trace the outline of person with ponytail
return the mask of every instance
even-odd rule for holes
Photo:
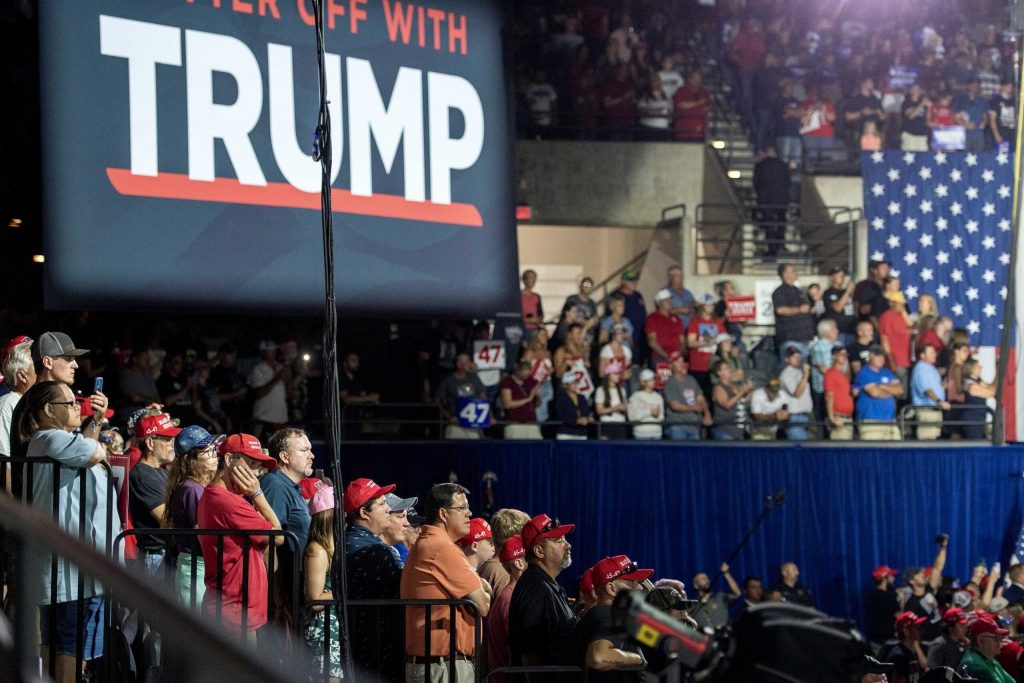
[[[52,517],[56,508],[55,522],[68,534],[94,546],[99,552],[104,553],[120,525],[119,515],[113,508],[109,529],[107,525],[108,506],[113,506],[107,453],[102,444],[79,433],[82,420],[79,405],[67,383],[50,380],[36,383],[23,397],[24,409],[20,416],[18,432],[23,443],[27,444],[27,457],[40,459],[39,463],[30,463],[25,481],[31,482],[33,507],[42,515]],[[51,564],[48,560],[40,577],[43,604],[40,610],[40,624],[43,662],[48,661],[50,647],[57,646],[55,680],[69,683],[80,678],[75,670],[77,631],[83,629],[83,662],[102,657],[104,625],[102,587],[90,577],[85,577],[82,592],[78,591],[78,568],[58,556],[56,594],[51,594]],[[82,623],[78,623],[78,602],[82,601]],[[84,535],[80,536],[80,515],[84,516]],[[50,642],[53,629],[57,635],[57,643]],[[59,499],[55,507],[53,499],[55,488]]]

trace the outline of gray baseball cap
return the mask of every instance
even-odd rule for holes
[[[418,502],[418,497],[405,498],[401,498],[391,493],[385,494],[385,500],[390,512],[399,512],[404,510],[407,511],[413,508]]]
[[[32,347],[32,356],[37,360],[47,356],[51,357],[66,356],[78,357],[89,353],[88,350],[76,348],[73,341],[67,334],[60,332],[44,332]]]

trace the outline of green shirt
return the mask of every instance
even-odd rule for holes
[[[972,648],[965,653],[960,662],[960,666],[965,666],[969,674],[979,680],[997,683],[1014,683],[1014,679],[1009,675],[995,659],[989,660],[984,657],[976,650]]]

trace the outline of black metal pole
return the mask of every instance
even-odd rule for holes
[[[339,431],[341,413],[337,351],[337,307],[334,277],[334,246],[331,190],[332,154],[331,123],[327,93],[325,59],[324,10],[323,0],[312,0],[315,18],[317,63],[319,82],[319,108],[315,139],[314,158],[321,164],[321,211],[323,242],[325,299],[322,353],[323,359],[323,373],[324,435],[332,467],[332,477],[335,489],[334,533],[335,547],[332,565],[332,582],[334,597],[341,603],[338,612],[340,642],[346,676],[351,680],[356,679],[349,644],[347,617],[345,606],[347,592],[344,545],[343,509],[343,485],[340,456],[341,435]]]

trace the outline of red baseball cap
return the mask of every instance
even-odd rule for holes
[[[493,537],[490,525],[485,519],[479,517],[470,519],[469,529],[468,533],[457,541],[457,544],[462,547],[466,547],[475,542]]]
[[[499,558],[501,562],[506,562],[525,557],[526,552],[523,546],[521,536],[515,535],[506,540],[499,552]]]
[[[687,361],[686,356],[682,353],[678,351],[672,351],[668,357],[669,363],[674,362],[677,360],[682,360]]]
[[[927,617],[921,616],[920,617],[911,611],[905,611],[896,616],[895,627],[897,632],[903,631],[913,626],[924,624],[927,620]]]
[[[80,396],[76,395],[75,398],[79,403],[82,416],[93,416],[94,411],[90,401],[90,397],[86,396]],[[108,408],[105,411],[105,418],[109,419],[113,417],[115,413],[112,409]]]
[[[942,620],[949,623],[967,623],[967,615],[960,607],[951,607],[944,612],[942,616]]]
[[[382,487],[370,479],[364,478],[359,478],[351,481],[347,486],[345,490],[344,507],[345,513],[348,514],[358,509],[364,505],[369,501],[385,495],[395,490],[396,486],[393,484]]]
[[[890,576],[893,577],[897,576],[897,570],[894,569],[886,565],[882,565],[873,569],[872,576],[876,582]]]
[[[528,550],[543,539],[558,538],[571,533],[576,526],[572,524],[561,525],[557,518],[552,520],[547,514],[540,514],[530,519],[524,526],[521,532],[521,536],[524,548]]]
[[[585,572],[581,578],[579,587],[581,596],[584,594],[594,594],[594,586],[592,574],[593,567]]]
[[[162,413],[157,415],[144,417],[137,421],[135,431],[135,436],[141,438],[156,436],[175,438],[182,430],[174,425],[172,418],[166,413]]]
[[[306,500],[311,500],[317,491],[326,486],[321,478],[307,477],[301,480],[299,484],[302,498]]]
[[[228,436],[219,446],[217,453],[221,456],[234,453],[239,453],[247,457],[258,461],[268,469],[275,469],[277,464],[276,459],[265,453],[258,438],[248,434],[239,433]]]
[[[642,581],[652,577],[654,569],[641,569],[624,554],[605,558],[600,561],[590,570],[592,581],[595,587],[608,584],[617,579],[629,581]]]
[[[7,357],[15,347],[21,344],[27,343],[31,344],[33,340],[29,336],[21,335],[10,339],[3,348],[2,352],[0,352],[0,364],[6,361]]]
[[[980,635],[989,633],[1001,636],[1008,634],[1008,630],[999,627],[997,623],[990,617],[980,617],[970,622],[967,628],[969,634],[972,638]]]

